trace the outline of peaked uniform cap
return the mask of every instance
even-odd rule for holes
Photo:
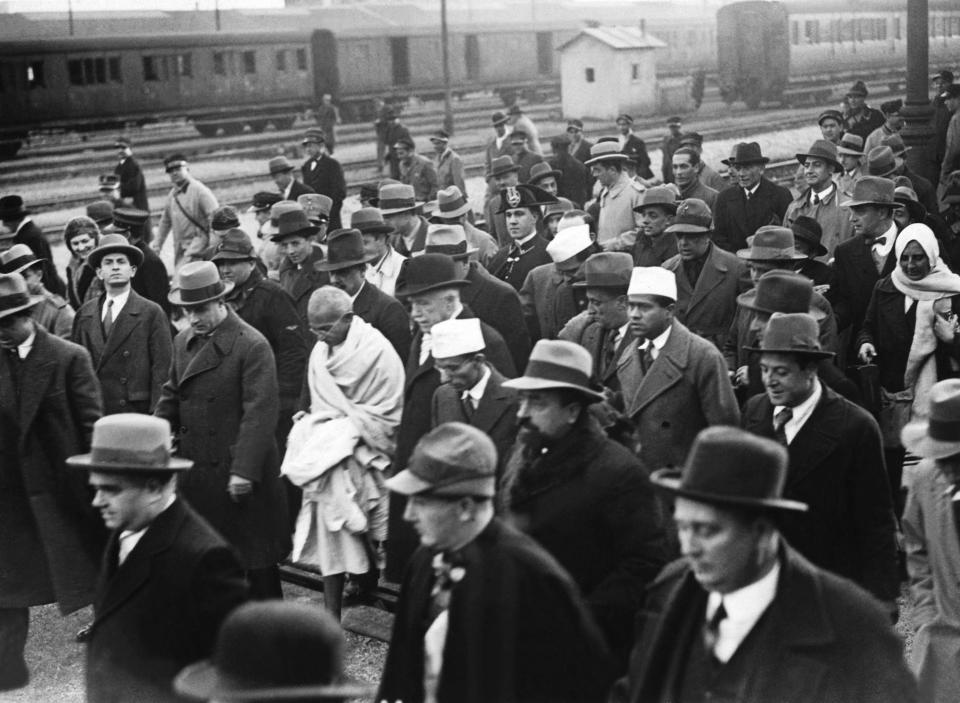
[[[704,234],[711,231],[712,221],[712,213],[708,205],[702,200],[695,198],[690,198],[680,202],[677,206],[673,223],[665,229],[666,233],[687,233]]]
[[[840,111],[833,109],[828,109],[821,113],[818,118],[818,125],[822,125],[823,121],[827,119],[834,119],[838,124],[843,125],[844,123],[844,117]]]
[[[323,144],[326,140],[324,130],[319,128],[311,128],[307,129],[302,140],[302,144],[313,143]]]
[[[438,426],[422,437],[416,445],[406,468],[385,482],[388,490],[405,495],[472,496],[491,498],[495,495],[497,451],[492,439],[480,430],[465,423],[449,422]]]
[[[305,211],[309,219],[321,222],[328,222],[333,202],[331,198],[323,194],[315,193],[302,194],[297,198],[297,202]]]
[[[501,214],[511,209],[525,208],[529,209],[557,202],[557,198],[546,191],[536,186],[527,184],[523,184],[506,188],[500,191],[501,203],[497,213]]]
[[[245,212],[260,212],[268,210],[276,203],[282,200],[282,195],[275,192],[260,191],[254,194],[251,205]]]

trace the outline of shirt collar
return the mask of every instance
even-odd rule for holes
[[[646,349],[651,342],[655,350],[658,355],[668,341],[672,329],[672,325],[668,325],[666,329],[662,333],[652,340],[649,340],[643,344],[641,348]]]
[[[127,302],[130,295],[131,289],[129,285],[128,285],[124,292],[117,295],[111,296],[108,289],[104,300],[104,309],[108,300],[113,300],[113,314],[115,319]]]
[[[897,235],[897,229],[896,224],[894,221],[891,225],[881,236],[886,238],[882,244],[876,243],[871,245],[872,248],[881,258],[885,258],[893,248]]]
[[[812,202],[814,197],[817,197],[822,202],[826,200],[835,186],[832,181],[821,191],[814,191],[811,187],[810,200]]]
[[[814,390],[809,397],[799,404],[791,408],[792,414],[791,423],[802,424],[812,413],[819,401],[822,395],[822,385],[819,379],[814,379]],[[781,405],[773,407],[773,418],[786,407]]]
[[[463,392],[461,396],[464,399],[471,398],[474,402],[475,407],[479,405],[492,374],[488,365],[484,365],[484,371],[479,381],[471,388]]]
[[[748,189],[743,189],[747,194],[751,196],[755,195],[759,187],[761,181],[758,180],[758,181],[752,188]]]
[[[724,594],[713,592],[709,594],[706,614],[708,622],[722,602],[728,618],[732,621],[751,621],[755,623],[772,602],[776,594],[780,571],[779,559],[768,573],[756,581],[735,591]]]
[[[526,248],[524,246],[532,241],[537,235],[536,229],[526,237],[520,240],[516,240],[514,243],[516,247],[522,249]]]
[[[30,352],[35,342],[36,334],[35,328],[29,335],[17,348],[19,358],[22,360],[26,358]]]
[[[357,292],[351,298],[351,302],[355,302],[360,293],[363,289],[364,285],[366,284],[366,280],[362,280],[360,288],[358,288]]]

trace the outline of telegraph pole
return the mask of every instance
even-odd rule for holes
[[[905,105],[902,113],[905,119],[905,125],[901,133],[905,144],[911,148],[907,153],[906,159],[911,170],[929,179],[934,177],[935,166],[931,152],[932,131],[930,123],[932,112],[929,100],[929,51],[928,6],[927,0],[907,0],[907,92]]]
[[[447,0],[441,0],[441,33],[444,88],[444,129],[449,135],[453,136],[453,120],[449,58],[449,40],[447,20]]]

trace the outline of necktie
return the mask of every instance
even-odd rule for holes
[[[649,371],[655,360],[652,352],[653,348],[653,342],[648,342],[645,348],[641,349],[642,354],[641,357],[641,364],[645,374]]]
[[[619,330],[615,328],[608,331],[605,343],[603,362],[603,368],[600,370],[601,374],[606,372],[614,362],[616,355],[616,350],[618,342]]]
[[[883,245],[885,244],[887,240],[886,236],[882,236],[873,240],[873,245]]]
[[[465,394],[461,398],[461,403],[464,414],[469,422],[472,421],[475,410],[472,400],[470,396]]]
[[[813,199],[813,203],[815,206],[820,204],[821,200],[819,196],[815,194],[814,193]]]
[[[721,622],[728,616],[722,601],[711,618],[707,623],[704,629],[704,646],[713,658],[715,648],[719,639],[719,630]]]
[[[785,432],[785,425],[793,418],[793,411],[789,408],[782,408],[775,416],[773,422],[776,439],[784,446],[789,446]]]
[[[114,301],[111,299],[107,299],[106,312],[102,324],[103,334],[105,339],[109,337],[111,331],[114,323],[113,314],[113,305]]]
[[[746,190],[744,192],[746,201],[750,201],[751,197],[751,195],[750,191]]]

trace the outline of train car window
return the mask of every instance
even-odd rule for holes
[[[805,23],[805,38],[807,44],[820,44],[819,31],[819,20],[807,20]]]
[[[82,61],[76,59],[74,60],[68,60],[68,75],[70,84],[76,86],[80,86],[84,85],[84,74]]]
[[[177,56],[177,72],[179,76],[189,78],[193,76],[192,67],[192,54],[186,53]]]
[[[107,82],[106,73],[106,60],[103,58],[96,58],[94,61],[94,66],[96,81],[99,84],[104,84]]]
[[[34,61],[29,64],[26,71],[27,77],[27,85],[28,89],[44,88],[46,87],[44,71],[44,65],[43,61]]]
[[[301,71],[307,71],[307,53],[305,49],[297,49],[296,52],[297,69]]]
[[[585,79],[587,83],[591,83],[595,82],[595,72],[594,68],[589,67],[585,69]]]
[[[226,69],[224,57],[224,52],[213,52],[213,69],[215,74],[222,75],[226,75]]]
[[[119,57],[108,57],[108,66],[109,80],[112,82],[121,83],[122,81],[121,62]]]
[[[631,64],[631,80],[635,82],[640,79],[640,68],[639,64]]]
[[[254,51],[244,51],[243,55],[244,73],[249,74],[256,74],[256,55]]]
[[[465,45],[464,49],[465,57],[466,76],[467,80],[479,80],[481,72],[480,69],[481,64],[479,40],[476,34],[465,35]]]
[[[406,37],[391,37],[390,41],[392,65],[392,74],[394,85],[409,85],[411,76],[408,43]]]
[[[275,63],[276,67],[276,71],[281,72],[285,72],[287,69],[287,52],[284,50],[280,50],[276,52],[276,58]]]
[[[156,57],[150,56],[144,56],[142,59],[144,81],[159,81],[159,76],[157,70],[157,66]]]

